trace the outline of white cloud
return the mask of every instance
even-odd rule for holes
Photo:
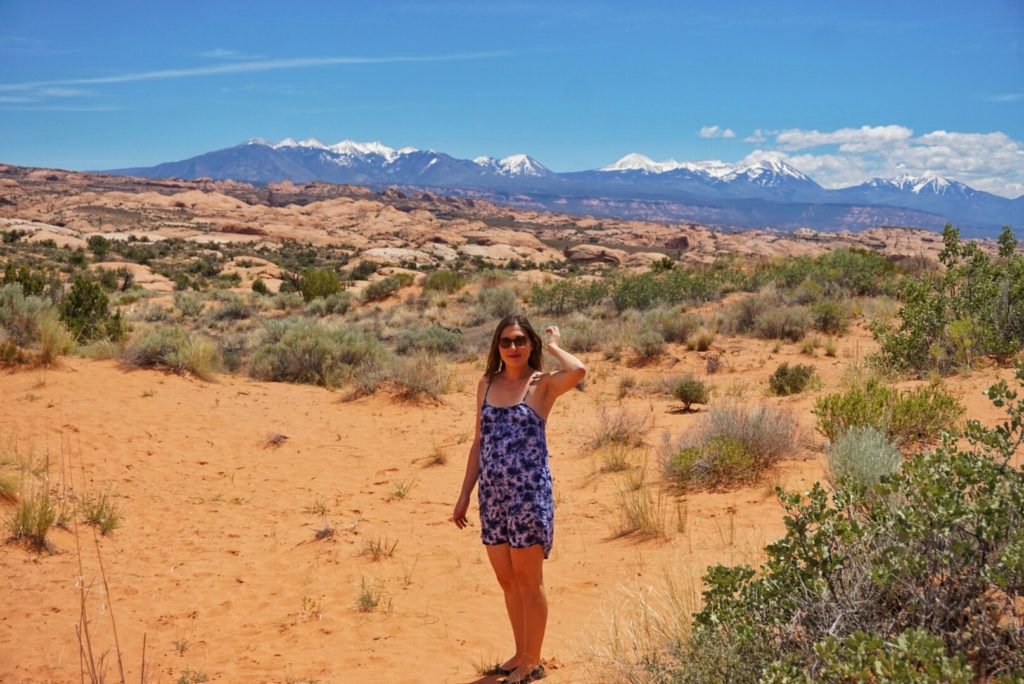
[[[955,179],[977,189],[1008,197],[1018,197],[1024,190],[1024,144],[1001,132],[969,133],[938,130],[915,136],[911,129],[897,125],[837,129],[833,131],[791,129],[774,133],[758,130],[746,141],[764,143],[747,157],[750,162],[774,156],[782,158],[826,187],[835,188],[859,184],[875,177],[891,178],[899,175],[940,176]]]
[[[992,95],[985,98],[989,101],[1001,103],[1024,101],[1024,93],[1006,93],[1002,94]]]
[[[727,128],[723,128],[717,125],[710,126],[705,126],[700,129],[699,134],[701,138],[724,138],[729,139],[737,137],[735,133],[732,129]]]

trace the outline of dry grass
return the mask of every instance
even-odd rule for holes
[[[589,448],[595,450],[610,445],[621,445],[631,447],[638,447],[643,445],[645,436],[653,426],[653,416],[651,412],[639,412],[622,406],[614,408],[601,407],[598,421],[587,441]]]

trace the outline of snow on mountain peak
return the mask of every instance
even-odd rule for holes
[[[548,169],[538,162],[525,154],[516,154],[498,160],[497,165],[499,172],[505,175],[517,175],[540,176],[549,173]]]
[[[901,191],[916,194],[923,194],[944,195],[950,193],[956,193],[967,196],[974,194],[974,190],[958,181],[936,176],[926,176],[922,177],[903,174],[890,179],[874,178],[864,184],[877,188],[889,187]]]
[[[613,163],[607,166],[600,168],[599,171],[630,171],[635,170],[650,173],[661,173],[682,167],[679,163],[674,160],[670,160],[663,162],[657,162],[646,156],[638,153],[631,153],[624,156]]]

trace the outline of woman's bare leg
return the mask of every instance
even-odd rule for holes
[[[501,665],[503,669],[514,670],[524,658],[526,629],[524,619],[524,610],[518,583],[516,582],[509,545],[505,544],[485,546],[492,567],[503,592],[507,611],[514,637],[516,650],[514,655]]]
[[[509,678],[514,681],[529,674],[540,664],[542,646],[545,634],[548,611],[546,597],[543,586],[543,571],[544,551],[542,546],[534,545],[523,549],[510,548],[509,553],[513,574],[518,590],[518,600],[522,608],[522,618],[524,633],[524,640],[522,654],[517,668]]]

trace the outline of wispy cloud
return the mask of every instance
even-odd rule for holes
[[[262,60],[267,59],[262,55],[251,55],[228,49],[220,48],[216,49],[200,53],[199,54],[200,57],[208,59],[253,60]]]
[[[711,126],[705,126],[700,129],[699,134],[701,138],[720,138],[731,139],[736,137],[735,132],[731,129],[727,128],[723,128],[717,125],[713,125]]]
[[[124,73],[115,75],[86,78],[65,78],[19,83],[0,83],[0,92],[27,91],[53,86],[97,85],[210,76],[344,65],[358,66],[365,65],[442,62],[451,61],[468,61],[509,57],[515,53],[507,51],[491,51],[493,52],[462,53],[443,55],[417,56],[359,57],[350,56],[280,59],[242,62],[196,67]]]
[[[974,133],[938,130],[916,136],[911,128],[896,125],[837,129],[832,131],[793,129],[769,133],[759,130],[745,140],[766,144],[750,153],[745,161],[752,162],[768,157],[783,159],[813,177],[825,187],[842,187],[859,184],[874,177],[893,177],[901,175],[949,177],[981,190],[1013,198],[1024,192],[1024,144],[1002,132]]]
[[[1024,93],[1006,93],[1004,94],[998,94],[986,96],[985,99],[991,102],[1002,103],[1016,102],[1024,100]]]

